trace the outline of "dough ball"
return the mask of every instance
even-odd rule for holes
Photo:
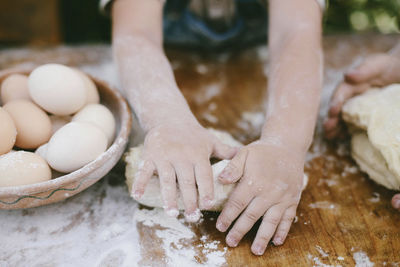
[[[15,144],[17,147],[25,149],[34,149],[47,142],[51,135],[51,123],[49,118],[47,114],[36,105],[30,101],[22,100],[16,100],[6,104],[3,108],[9,113],[13,120],[15,124],[17,131],[17,136]]]
[[[224,185],[219,182],[218,176],[229,162],[228,160],[224,160],[212,165],[214,181],[214,206],[209,210],[220,211],[223,207],[235,185],[232,184]],[[139,201],[142,204],[151,207],[164,207],[161,195],[159,179],[155,174],[150,180],[143,195]],[[125,158],[127,164],[126,169],[126,179],[129,191],[131,191],[135,176],[137,172],[142,159],[142,153],[143,145],[130,149]],[[212,129],[207,129],[224,143],[234,147],[242,146],[242,144],[234,139],[229,133]],[[179,194],[178,197],[178,208],[183,211],[184,208],[182,198],[178,189]]]
[[[17,132],[16,128],[11,116],[4,109],[0,108],[0,155],[7,153],[11,151],[14,145],[16,140]]]
[[[229,197],[230,193],[235,189],[235,184],[224,184],[220,183],[218,176],[229,163],[229,160],[222,160],[212,165],[214,189],[214,204],[210,211],[221,211]],[[164,206],[161,194],[159,178],[155,175],[149,180],[142,198],[141,196],[139,203],[151,207],[157,207],[161,208]],[[128,186],[128,190],[131,191],[136,174],[142,161],[142,153],[143,145],[137,147],[131,148],[124,158],[127,164],[126,169],[126,182]],[[222,131],[212,129],[208,129],[209,131],[224,143],[233,147],[239,147],[243,145],[234,139],[229,133]],[[179,190],[177,190],[178,194],[177,204],[179,209],[184,211],[184,207],[181,194]],[[304,174],[303,185],[303,191],[307,185],[308,177]]]
[[[50,180],[51,178],[51,171],[48,165],[45,160],[35,153],[22,151],[18,151],[16,152],[11,152],[4,155],[0,156],[0,187],[13,186],[17,186],[37,183]]]
[[[372,180],[390,189],[396,190],[400,190],[400,97],[400,85],[395,84],[382,89],[373,89],[364,94],[353,98],[344,105],[342,116],[349,126],[357,129],[352,132],[352,156],[363,171],[367,173]]]
[[[83,72],[77,69],[75,69],[82,79],[84,81],[86,89],[87,89],[87,97],[86,104],[98,104],[100,101],[100,97],[97,88],[95,84],[90,77]]]
[[[18,74],[13,74],[9,76],[2,82],[0,91],[1,93],[1,100],[3,104],[3,105],[11,101],[21,99],[27,100],[31,101],[31,98],[29,94],[28,85],[28,78],[26,75]]]
[[[390,189],[396,189],[400,188],[400,180],[397,179],[396,175],[389,170],[386,166],[386,162],[384,158],[380,152],[372,145],[368,138],[367,134],[364,132],[358,132],[352,136],[351,143],[351,154],[353,158],[362,171],[366,172],[372,180],[379,184],[384,186]]]
[[[71,121],[71,116],[63,116],[51,115],[49,116],[52,126],[52,135],[59,129],[63,127],[65,125]]]
[[[70,122],[57,131],[51,138],[48,144],[46,158],[49,164],[54,170],[65,173],[71,172],[77,170],[94,160],[107,149],[107,138],[103,132],[97,127],[92,124],[83,122]]]
[[[72,117],[72,121],[92,123],[94,125],[100,128],[106,135],[108,140],[108,144],[111,144],[113,141],[115,133],[115,120],[114,116],[108,108],[103,105],[99,104],[89,104]]]
[[[46,64],[35,69],[29,76],[28,82],[29,92],[33,100],[47,112],[57,115],[69,115],[75,113],[83,107],[87,100],[87,90],[84,82],[78,72],[71,68],[58,64]]]

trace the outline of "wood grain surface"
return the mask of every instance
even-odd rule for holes
[[[400,266],[400,214],[391,207],[390,200],[394,193],[374,183],[364,174],[360,172],[349,155],[348,141],[328,142],[322,138],[321,122],[326,111],[328,99],[335,85],[340,81],[343,71],[363,56],[376,52],[386,51],[400,39],[396,36],[348,36],[329,36],[324,38],[325,62],[325,78],[320,117],[313,144],[308,155],[305,171],[309,177],[309,183],[303,194],[297,213],[297,218],[284,245],[276,248],[271,244],[263,256],[253,256],[250,251],[250,246],[255,233],[255,228],[244,238],[237,248],[227,249],[225,266],[326,266],[330,265],[353,266],[368,266],[369,261],[378,266]],[[264,46],[237,52],[214,55],[197,54],[192,52],[168,51],[176,76],[177,82],[188,100],[193,111],[204,126],[227,130],[242,142],[247,143],[259,137],[262,118],[262,100],[266,93],[267,83],[268,53]],[[107,48],[100,46],[89,47],[79,47],[63,50],[63,54],[56,50],[32,51],[21,56],[0,56],[0,69],[27,62],[43,63],[50,61],[78,66],[110,60],[110,52],[104,53]],[[198,245],[202,243],[201,237],[206,236],[210,240],[217,241],[217,251],[225,251],[225,234],[218,232],[215,228],[217,213],[205,213],[201,224],[189,226],[196,233],[196,237],[182,245],[194,248],[196,261],[207,266],[203,249]],[[140,245],[143,265],[158,266],[166,266],[168,261],[159,239],[155,232],[161,228],[157,226],[149,226],[139,223]],[[114,171],[115,183],[123,183],[123,166],[119,164]]]

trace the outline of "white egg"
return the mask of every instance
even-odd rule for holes
[[[111,144],[114,138],[115,132],[115,120],[114,116],[108,108],[103,105],[99,104],[89,104],[72,117],[72,121],[92,123],[101,129],[106,135],[108,140],[108,144]]]
[[[29,76],[28,81],[29,92],[31,97],[37,104],[50,113],[57,115],[69,115],[74,113],[81,109],[85,104],[87,100],[87,91],[85,83],[79,74],[73,69],[63,65],[57,64],[45,64],[33,70]]]
[[[47,157],[47,149],[48,143],[46,143],[42,145],[35,150],[35,154],[37,154],[43,158],[44,159],[48,158]]]
[[[37,183],[51,179],[51,171],[46,161],[36,154],[31,152],[21,151],[17,151],[15,152],[11,152],[0,156],[0,187],[9,186],[16,186]]]
[[[80,76],[83,80],[85,84],[87,91],[87,99],[86,104],[99,103],[100,101],[100,97],[97,88],[95,84],[90,77],[83,72],[78,69],[75,69]]]
[[[70,122],[61,128],[53,135],[48,143],[46,158],[48,163],[54,170],[65,173],[75,171],[94,160],[107,149],[107,138],[103,131],[92,124],[83,122]]]
[[[65,125],[71,121],[71,116],[66,116],[50,115],[49,117],[51,122],[52,128],[52,135],[59,129],[63,127]]]

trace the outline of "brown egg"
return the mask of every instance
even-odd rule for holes
[[[44,159],[43,159],[38,155],[31,152],[21,151],[11,152],[4,155],[0,156],[0,187],[17,186],[38,183],[50,180],[51,178],[51,172],[50,168]]]
[[[0,126],[1,124],[0,131],[0,155],[7,153],[11,150],[15,143],[17,133],[15,125],[10,115],[4,109],[0,108]]]
[[[29,94],[28,85],[28,78],[26,75],[18,74],[13,74],[9,76],[2,82],[1,87],[0,94],[1,92],[1,100],[3,104],[4,105],[9,102],[14,100],[23,99],[31,101],[31,98]]]
[[[8,103],[3,107],[11,116],[15,124],[17,131],[17,136],[15,144],[17,147],[25,149],[33,149],[37,148],[49,140],[51,136],[52,127],[51,122],[48,115],[41,109],[33,103],[25,100],[16,100]]]

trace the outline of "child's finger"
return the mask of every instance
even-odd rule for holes
[[[387,64],[388,58],[386,54],[379,54],[377,55],[373,55],[367,58],[357,67],[353,69],[348,71],[345,75],[345,80],[350,83],[354,84],[367,83],[374,78],[379,75],[383,73],[385,67],[385,63]]]
[[[243,185],[243,183],[239,183],[239,184],[231,194],[229,198],[217,220],[216,227],[219,231],[224,232],[227,230],[232,223],[239,215],[245,208],[250,202],[253,198],[253,195],[249,191],[247,185]]]
[[[226,238],[226,243],[231,247],[236,247],[245,234],[249,231],[260,217],[265,213],[269,206],[265,205],[266,204],[262,198],[257,198],[257,197],[251,201],[249,205],[246,209],[240,216],[232,228],[229,232]]]
[[[200,212],[197,207],[197,194],[196,183],[194,173],[194,168],[192,164],[188,162],[183,163],[179,163],[174,165],[175,170],[176,172],[179,185],[179,189],[182,196],[185,209],[185,217],[187,221],[192,222],[197,222],[200,218]]]
[[[279,223],[280,223],[283,212],[282,207],[275,205],[269,209],[264,216],[261,224],[257,232],[256,236],[252,245],[251,250],[255,255],[262,255],[265,251],[269,242],[274,234]]]
[[[341,83],[336,89],[331,100],[331,101],[329,109],[329,117],[335,117],[339,116],[340,113],[343,105],[347,100],[353,96],[354,92],[354,86],[351,85],[346,83]]]
[[[243,176],[244,172],[245,164],[248,152],[246,148],[242,148],[236,155],[228,164],[224,169],[219,175],[219,179],[220,179],[222,183],[233,183],[237,181]]]
[[[214,189],[213,174],[211,166],[209,162],[210,161],[199,162],[195,167],[195,175],[199,193],[199,200],[200,206],[204,209],[208,209],[212,208],[213,204],[214,194]]]
[[[131,194],[133,198],[138,199],[140,199],[143,194],[144,194],[145,188],[148,182],[153,175],[155,170],[155,167],[152,161],[147,160],[143,160],[142,163],[139,164],[139,168],[136,174],[135,175],[135,180],[133,185]]]
[[[234,157],[238,150],[238,148],[232,147],[223,143],[216,138],[214,140],[214,146],[212,155],[220,159],[231,159]]]
[[[400,211],[400,194],[396,194],[392,199],[392,206],[396,209]]]
[[[296,211],[297,207],[298,206],[294,205],[290,207],[284,212],[284,213],[278,227],[274,236],[273,242],[275,246],[281,245],[284,243],[293,221],[296,215]]]
[[[164,209],[167,214],[172,217],[176,217],[179,213],[176,200],[177,196],[176,191],[176,179],[175,170],[169,162],[163,162],[157,165],[157,171],[159,175],[161,193],[164,205]]]

